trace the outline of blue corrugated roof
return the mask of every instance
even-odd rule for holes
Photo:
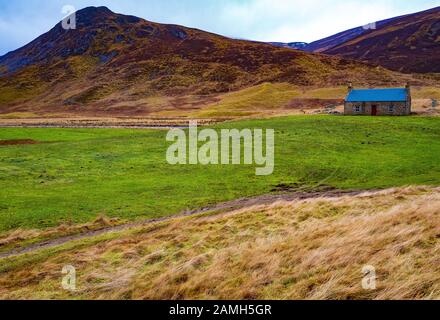
[[[346,102],[386,102],[391,101],[395,102],[400,101],[406,101],[407,97],[407,88],[388,88],[386,89],[353,89],[347,97]]]

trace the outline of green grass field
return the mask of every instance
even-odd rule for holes
[[[238,166],[171,166],[166,161],[165,155],[169,144],[165,139],[166,131],[113,129],[32,129],[6,128],[0,129],[0,140],[23,139],[33,139],[44,143],[32,145],[0,146],[0,232],[18,228],[43,228],[57,225],[64,222],[88,222],[101,214],[124,219],[149,218],[175,214],[185,209],[192,209],[235,198],[272,192],[278,184],[313,189],[323,185],[344,189],[368,189],[415,184],[440,185],[440,119],[416,117],[391,118],[312,116],[295,116],[275,119],[232,122],[218,126],[218,128],[273,128],[276,132],[275,170],[273,175],[264,177],[255,175],[255,166],[242,165]]]

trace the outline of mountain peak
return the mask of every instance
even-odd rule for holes
[[[100,6],[96,7],[94,6],[90,6],[79,10],[76,12],[78,15],[106,15],[113,14],[115,13],[108,8],[104,6]]]
[[[92,7],[87,7],[77,11],[76,13],[77,25],[80,27],[88,27],[92,26],[98,22],[105,21],[113,16],[117,15],[105,6],[96,7],[90,6]]]

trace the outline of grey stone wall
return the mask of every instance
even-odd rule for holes
[[[406,102],[378,102],[372,103],[368,102],[362,103],[351,103],[345,102],[344,115],[372,115],[372,106],[375,105],[377,106],[377,116],[394,116],[411,115],[411,105],[410,101]]]

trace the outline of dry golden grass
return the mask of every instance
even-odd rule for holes
[[[39,230],[37,229],[23,229],[19,228],[11,231],[0,234],[0,254],[3,252],[8,252],[16,248],[20,249],[22,247],[36,243],[40,243],[44,241],[48,241],[62,237],[70,236],[92,231],[101,230],[110,227],[122,224],[124,221],[114,218],[110,219],[104,215],[100,215],[93,222],[82,224],[74,224],[64,223],[56,227]]]
[[[377,192],[367,192],[361,195],[279,202],[268,206],[260,206],[218,215],[209,214],[177,219],[66,246],[59,249],[2,261],[0,280],[0,298],[125,299],[440,299],[440,188],[408,187]],[[62,267],[67,264],[76,266],[78,280],[76,293],[61,290]],[[366,265],[375,266],[377,274],[377,290],[364,290],[361,285],[362,269]]]

